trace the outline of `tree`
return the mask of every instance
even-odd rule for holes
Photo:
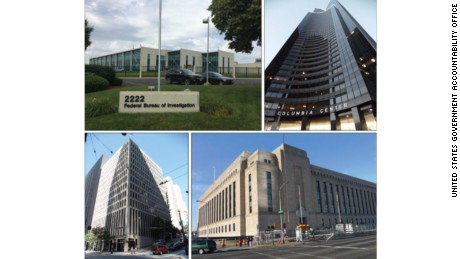
[[[92,42],[90,40],[90,36],[92,32],[94,29],[93,27],[89,26],[87,19],[85,19],[85,50],[90,46]]]
[[[211,13],[211,19],[216,28],[220,31],[220,34],[225,33],[225,40],[230,41],[229,46],[230,49],[234,49],[236,52],[251,53],[253,49],[253,41],[256,41],[258,46],[261,46],[261,0],[212,0],[212,2],[208,9]]]
[[[99,244],[98,245],[102,251],[104,243],[110,240],[110,235],[109,231],[102,227],[94,227],[96,228],[92,228],[90,232],[88,232],[85,236],[85,241],[92,246],[95,244]]]
[[[180,233],[179,229],[178,229],[172,225],[172,221],[168,220],[164,220],[156,216],[153,220],[152,226],[151,228],[153,232],[153,236],[154,238],[158,238],[162,236],[166,239],[168,239],[171,237],[175,237],[176,233]]]

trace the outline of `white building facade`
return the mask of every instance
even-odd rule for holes
[[[168,201],[171,215],[172,225],[181,231],[183,226],[188,225],[188,208],[186,204],[182,198],[182,192],[179,186],[173,182],[169,176],[165,178],[167,193]]]
[[[299,224],[307,224],[316,229],[334,228],[337,223],[349,223],[355,226],[367,225],[375,228],[377,223],[376,214],[376,184],[357,178],[310,164],[306,151],[284,144],[271,152],[260,150],[253,152],[243,152],[239,156],[204,193],[199,201],[197,233],[199,237],[219,238],[253,236],[272,227],[279,230],[284,229],[292,235]]]
[[[160,167],[141,150],[132,140],[128,140],[109,160],[100,159],[86,176],[85,203],[85,216],[85,229],[88,230],[95,227],[103,227],[110,232],[112,239],[116,245],[115,251],[127,251],[131,246],[142,247],[151,245],[153,240],[152,228],[155,218],[160,218],[165,221],[171,220],[166,197],[166,189],[163,185],[163,173]],[[94,195],[95,186],[97,186],[96,197]],[[92,179],[90,184],[88,179]]]

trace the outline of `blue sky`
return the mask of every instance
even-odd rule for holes
[[[85,63],[89,63],[90,58],[132,49],[140,46],[158,48],[159,0],[114,1],[110,0],[85,0],[85,17],[94,29],[91,35],[92,43],[85,52]],[[212,0],[162,0],[162,49],[177,50],[181,48],[194,50],[206,53],[207,47],[207,25],[201,21],[212,14],[207,10]],[[211,22],[209,36],[209,51],[221,50],[235,52],[228,48],[228,43]],[[253,63],[256,58],[261,58],[261,46],[256,46],[251,54],[235,53],[235,61],[242,63]]]
[[[272,151],[282,144],[284,139],[285,143],[305,150],[312,164],[343,173],[376,183],[376,133],[333,133],[329,134],[321,133],[284,133],[234,133],[216,134],[192,134],[192,230],[196,230],[197,208],[196,200],[199,200],[204,191],[212,184],[214,177],[214,166],[216,179],[236,158],[243,151],[253,152],[258,149]]]
[[[173,134],[169,133],[142,133],[134,134],[130,133],[125,136],[119,133],[109,133],[107,134],[89,133],[85,145],[85,176],[101,155],[112,156],[110,150],[114,153],[130,138],[154,161],[162,168],[164,176],[170,176],[175,184],[180,185],[183,200],[188,205],[188,198],[185,192],[188,190],[188,133],[182,133]],[[93,153],[96,149],[96,155]]]
[[[287,1],[279,0],[264,0],[265,21],[265,35],[264,39],[265,49],[265,66],[266,68],[283,45],[308,12],[312,12],[316,8],[325,10],[330,0],[291,0]],[[377,27],[376,2],[375,0],[338,0],[371,36],[376,40]]]

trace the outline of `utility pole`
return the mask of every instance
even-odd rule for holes
[[[180,210],[178,210],[180,222],[179,221],[181,228],[181,233],[184,240],[185,242],[185,235],[183,227],[183,223],[181,218],[181,214]]]

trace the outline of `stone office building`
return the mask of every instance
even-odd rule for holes
[[[316,229],[333,227],[338,223],[351,223],[355,225],[369,225],[376,226],[376,210],[377,206],[376,185],[377,184],[310,164],[306,151],[284,144],[270,152],[259,150],[252,153],[246,151],[241,153],[235,160],[205,192],[199,200],[198,221],[197,233],[199,237],[219,238],[226,237],[252,236],[270,226],[276,225],[276,229],[280,229],[282,222],[288,232],[292,233],[298,224],[305,223]],[[279,211],[284,211],[280,219]]]
[[[101,157],[87,174],[85,180],[85,232],[96,227],[102,227],[110,232],[110,236],[114,238],[116,251],[127,251],[129,247],[135,244],[138,247],[150,246],[153,241],[152,226],[156,217],[169,222],[171,218],[166,197],[166,189],[164,183],[162,169],[138,147],[132,140],[128,140],[111,158]]]
[[[306,15],[271,62],[265,71],[265,130],[376,130],[376,104],[377,100],[376,69],[377,65],[376,42],[337,0],[331,0],[326,10],[316,9]],[[266,28],[267,33],[273,33],[270,28]]]

